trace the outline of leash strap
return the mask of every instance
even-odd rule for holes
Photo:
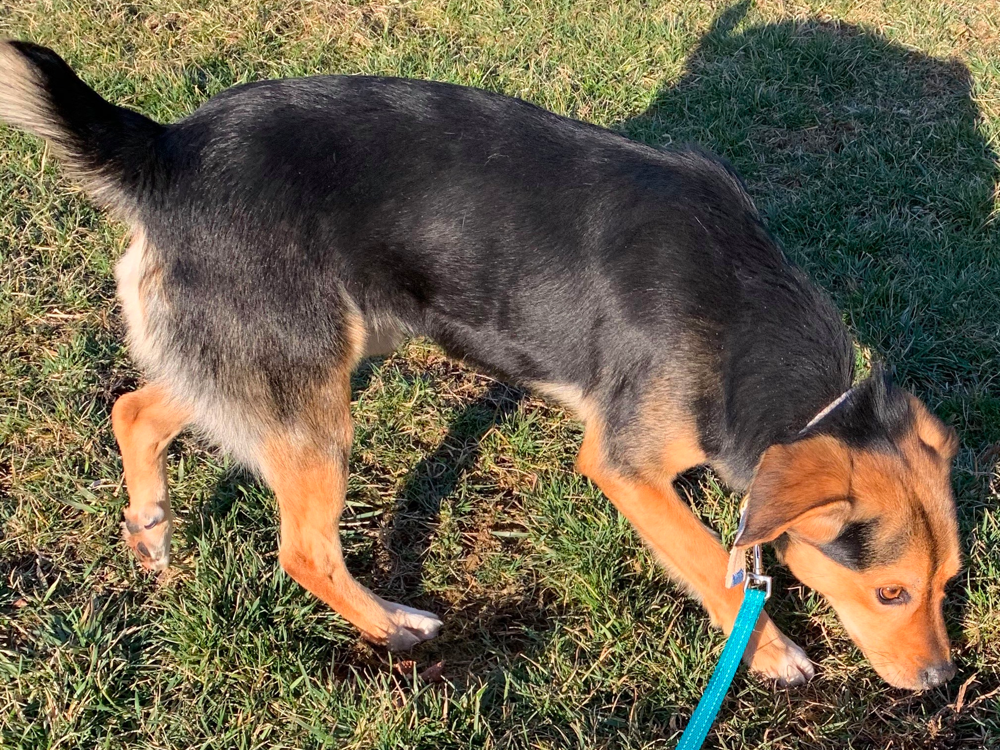
[[[753,547],[754,572],[748,574],[745,569],[746,549],[734,545],[730,557],[725,583],[727,588],[744,583],[744,599],[739,610],[732,630],[706,689],[681,737],[676,750],[700,750],[727,694],[756,623],[771,592],[771,578],[763,575],[762,554],[759,544]],[[804,433],[847,400],[853,392],[852,387],[821,410],[799,434]],[[746,507],[746,498],[741,510],[740,521],[735,542],[738,542],[744,528]]]
[[[769,590],[747,587],[744,594],[744,599],[739,611],[733,628],[706,689],[680,739],[677,750],[698,750],[702,745],[721,707],[755,626],[764,606]]]

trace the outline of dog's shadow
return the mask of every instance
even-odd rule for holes
[[[386,585],[392,595],[404,597],[422,589],[423,564],[428,542],[440,513],[442,501],[450,496],[479,458],[482,438],[490,429],[501,424],[515,412],[525,395],[523,391],[495,382],[480,396],[463,408],[450,423],[446,437],[435,451],[421,460],[408,474],[399,495],[385,542],[394,559]]]
[[[984,388],[1000,354],[1000,311],[995,304],[974,305],[972,301],[994,292],[1000,279],[993,214],[999,162],[980,129],[981,114],[972,97],[972,75],[959,59],[941,60],[903,47],[874,32],[847,23],[807,20],[742,26],[750,2],[743,2],[722,13],[689,58],[682,78],[661,88],[645,111],[617,126],[628,137],[656,146],[696,142],[730,160],[745,180],[767,223],[792,258],[833,295],[861,344],[886,357],[901,380],[956,422],[969,396],[988,398]],[[991,444],[1000,440],[1000,420],[974,421],[960,426],[976,440]],[[992,400],[984,415],[993,416],[997,406]]]

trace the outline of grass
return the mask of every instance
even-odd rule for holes
[[[121,466],[108,424],[112,400],[139,380],[123,347],[111,269],[123,246],[123,228],[101,215],[59,171],[37,141],[5,129],[0,136],[0,742],[3,748],[672,748],[709,675],[723,638],[659,571],[634,534],[596,489],[571,472],[580,429],[560,411],[450,361],[427,342],[412,342],[390,358],[366,364],[355,380],[356,437],[344,534],[351,569],[381,594],[444,614],[444,634],[405,658],[360,643],[355,631],[278,571],[275,503],[269,491],[207,448],[183,437],[171,450],[170,473],[178,521],[172,570],[157,578],[140,574],[120,540]],[[268,77],[342,71],[430,77],[503,91],[657,144],[696,140],[734,162],[788,253],[834,295],[866,358],[875,353],[895,364],[898,378],[959,429],[963,444],[954,475],[967,563],[946,608],[960,674],[949,686],[917,696],[881,684],[823,602],[780,571],[769,612],[819,663],[818,679],[803,689],[779,691],[741,672],[708,743],[718,748],[979,748],[1000,746],[1000,520],[997,468],[1000,440],[1000,248],[996,222],[1000,113],[1000,18],[989,0],[884,1],[762,0],[754,5],[684,0],[662,3],[602,0],[424,0],[375,2],[234,0],[15,0],[0,7],[0,33],[53,45],[104,95],[162,120],[177,118],[231,84]],[[738,504],[708,472],[686,476],[681,488],[706,520],[730,539]]]

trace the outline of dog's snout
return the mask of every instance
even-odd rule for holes
[[[956,673],[956,667],[949,661],[931,666],[923,670],[920,674],[920,681],[922,689],[928,689],[936,687],[945,683],[952,679]]]

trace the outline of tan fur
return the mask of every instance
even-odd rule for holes
[[[746,528],[739,541],[741,546],[767,542],[787,533],[783,560],[799,580],[823,594],[878,673],[892,685],[909,689],[922,689],[921,672],[949,662],[949,643],[942,610],[946,582],[961,569],[958,530],[949,481],[950,462],[957,448],[953,435],[914,398],[915,428],[898,443],[902,455],[851,449],[828,437],[808,439],[792,446],[774,446],[765,453],[749,496]],[[848,521],[877,519],[878,533],[874,540],[875,565],[859,571],[848,569],[824,555],[819,546],[833,540]],[[906,604],[888,605],[878,602],[878,588],[901,585],[911,599]],[[849,489],[851,502],[843,500]]]
[[[164,569],[169,563],[170,543],[173,521],[169,498],[165,466],[165,453],[170,443],[188,422],[191,416],[189,409],[172,400],[164,388],[154,384],[120,397],[112,409],[112,426],[121,451],[127,488],[130,502],[125,512],[124,536],[142,565],[148,569]]]
[[[351,314],[345,330],[346,353],[345,360],[332,367],[328,381],[314,393],[311,402],[300,415],[301,429],[294,434],[302,446],[310,446],[314,451],[323,452],[346,450],[344,456],[345,468],[353,438],[353,427],[349,410],[351,393],[350,386],[351,373],[364,354],[367,337],[366,326],[358,313]],[[266,456],[271,452],[265,445],[261,454]]]
[[[814,544],[823,544],[835,538],[846,520],[851,505],[846,500],[851,490],[852,472],[851,456],[846,446],[833,437],[821,435],[789,445],[775,445],[765,452],[748,495],[743,531],[736,540],[737,545],[746,547],[771,541],[790,530]]]

